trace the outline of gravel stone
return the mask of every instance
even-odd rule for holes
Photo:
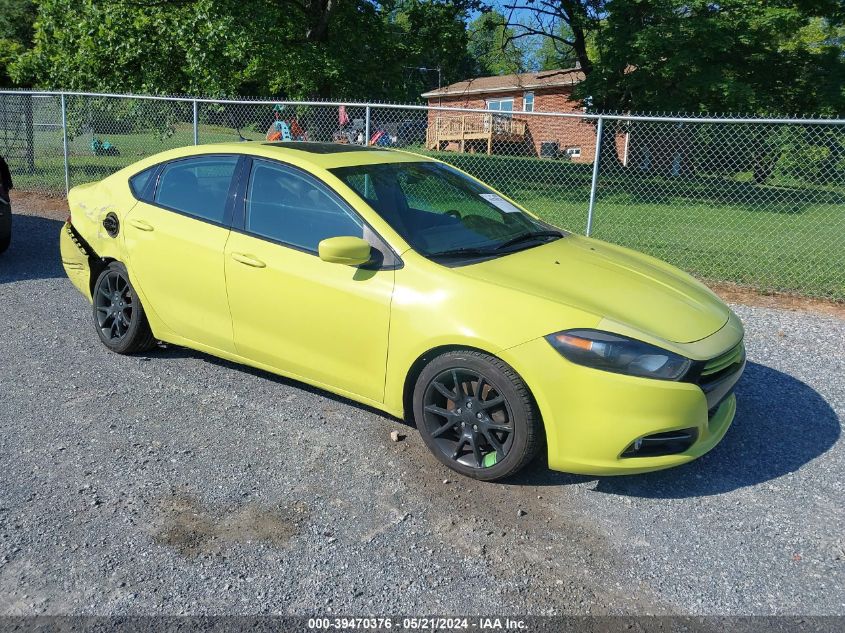
[[[596,478],[550,472],[541,459],[506,485],[456,478],[430,454],[412,427],[403,442],[391,441],[399,420],[289,380],[168,345],[139,358],[113,355],[98,342],[87,301],[71,286],[60,266],[57,240],[61,216],[22,215],[19,207],[11,249],[0,260],[0,452],[3,473],[0,504],[0,614],[595,614],[620,613],[737,614],[845,614],[845,451],[840,435],[845,406],[845,321],[829,316],[767,308],[735,306],[747,329],[748,370],[738,388],[738,415],[725,440],[708,455],[684,467],[638,476]]]

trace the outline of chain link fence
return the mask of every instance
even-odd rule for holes
[[[100,179],[138,160],[164,150],[187,145],[238,140],[301,140],[379,146],[434,156],[480,178],[555,225],[652,254],[709,281],[730,282],[758,289],[845,300],[845,120],[722,119],[688,116],[638,116],[625,114],[507,113],[467,109],[385,104],[219,100],[140,96],[0,91],[0,151],[8,160],[18,188],[62,196],[73,185]]]

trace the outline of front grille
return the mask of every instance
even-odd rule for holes
[[[739,344],[727,352],[711,360],[706,362],[701,372],[701,379],[705,381],[710,381],[717,378],[723,372],[734,366],[742,364],[745,357],[745,349],[742,341]]]
[[[743,341],[738,345],[701,365],[698,377],[695,381],[704,392],[707,399],[708,414],[711,418],[720,404],[731,394],[745,367],[746,355]]]

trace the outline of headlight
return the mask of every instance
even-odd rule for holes
[[[577,364],[612,372],[650,378],[668,380],[679,380],[686,374],[691,365],[691,360],[650,344],[611,333],[595,330],[569,330],[546,336],[546,340],[567,359]]]

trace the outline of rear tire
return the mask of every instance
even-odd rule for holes
[[[93,319],[96,330],[103,344],[112,351],[121,354],[133,354],[151,349],[156,344],[143,308],[131,283],[125,266],[118,262],[111,262],[99,275],[94,285],[93,296]]]
[[[499,359],[477,351],[460,350],[445,353],[433,359],[420,373],[413,394],[413,411],[418,430],[427,446],[442,463],[461,474],[481,480],[492,481],[509,477],[525,467],[536,455],[544,439],[540,417],[527,386],[511,367]]]

